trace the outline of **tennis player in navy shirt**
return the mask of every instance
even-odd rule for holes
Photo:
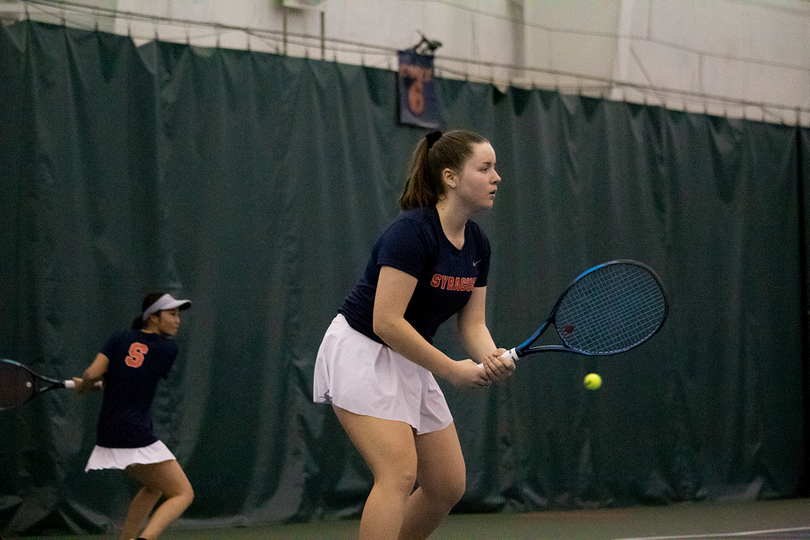
[[[485,303],[490,261],[490,245],[482,229],[470,218],[492,207],[501,179],[495,169],[495,151],[486,139],[470,131],[430,132],[416,147],[411,160],[407,182],[399,203],[402,211],[376,241],[364,274],[345,300],[323,338],[316,360],[314,379],[314,402],[330,404],[353,444],[371,469],[375,482],[363,508],[359,539],[400,538],[427,538],[462,497],[466,484],[466,470],[459,441],[447,403],[434,375],[458,387],[485,389],[511,375],[515,363],[499,357],[506,350],[496,347],[485,321]],[[456,315],[460,338],[471,359],[455,361],[432,345],[436,330],[452,315]]]
[[[82,377],[74,379],[79,392],[90,391],[98,381],[103,380],[104,393],[97,428],[97,443],[92,452],[85,470],[100,469],[123,469],[142,486],[130,505],[119,539],[124,540],[139,538],[155,540],[167,526],[179,517],[192,502],[194,495],[192,486],[171,452],[154,434],[151,413],[151,407],[159,380],[167,377],[178,354],[178,345],[172,338],[178,333],[181,311],[190,307],[190,300],[177,300],[168,293],[149,293],[143,300],[142,311],[133,322],[131,329],[115,333],[108,339]],[[149,517],[156,505],[164,496],[165,500]]]

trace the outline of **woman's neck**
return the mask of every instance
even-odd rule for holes
[[[466,224],[469,218],[466,212],[462,211],[445,198],[439,201],[436,205],[437,212],[445,235],[452,244],[460,249],[464,246]]]

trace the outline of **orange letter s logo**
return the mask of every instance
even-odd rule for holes
[[[133,368],[140,368],[145,358],[144,355],[147,354],[149,349],[147,345],[137,342],[131,344],[129,350],[129,354],[125,359],[126,365]]]

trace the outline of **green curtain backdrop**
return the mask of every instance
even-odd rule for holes
[[[397,124],[396,73],[384,70],[275,55],[153,42],[138,48],[126,37],[23,21],[0,31],[0,356],[20,361],[52,377],[80,375],[110,332],[129,325],[146,291],[161,287],[194,300],[178,337],[181,353],[173,373],[159,388],[154,411],[158,432],[183,465],[198,494],[181,525],[215,526],[356,516],[371,486],[371,476],[327,407],[311,404],[312,368],[322,333],[364,267],[373,240],[395,214],[409,154],[425,131]],[[460,392],[443,383],[466,457],[469,485],[458,511],[522,511],[733,498],[779,498],[806,494],[808,397],[807,344],[807,195],[810,182],[810,134],[806,129],[685,113],[649,106],[449,80],[437,81],[443,129],[463,127],[485,134],[496,149],[502,182],[494,210],[480,218],[494,251],[487,310],[495,342],[508,348],[521,342],[541,323],[563,286],[588,267],[617,257],[639,259],[656,269],[667,286],[672,308],[666,326],[649,344],[624,355],[598,359],[559,353],[523,361],[512,379],[484,393]],[[18,534],[109,531],[122,520],[133,486],[117,471],[82,472],[94,442],[99,399],[64,391],[47,393],[19,410],[0,412],[0,528]],[[464,358],[450,324],[439,333],[438,344],[456,358]],[[591,370],[601,374],[605,383],[596,393],[583,390],[582,377]]]

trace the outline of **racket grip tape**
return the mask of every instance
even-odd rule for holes
[[[516,362],[519,358],[515,352],[515,348],[512,348],[501,355],[500,358],[505,359],[511,359]],[[478,367],[483,369],[483,363],[478,363]]]
[[[75,389],[75,381],[71,379],[72,380],[65,380],[63,381],[65,388],[70,389]],[[98,381],[93,385],[97,389],[102,389],[103,387],[103,383],[102,381]]]

